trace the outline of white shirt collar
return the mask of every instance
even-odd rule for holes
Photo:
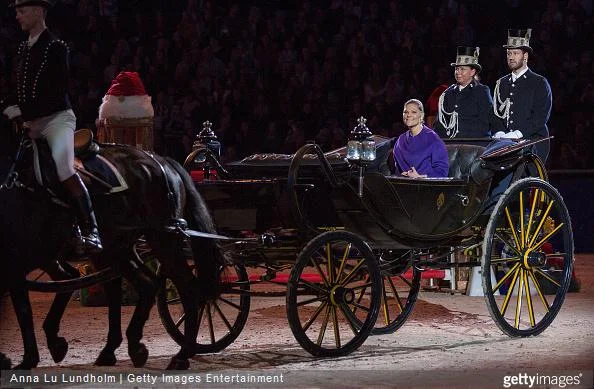
[[[517,73],[513,72],[511,74],[512,78],[512,82],[514,82],[528,71],[530,69],[527,67],[520,72],[516,74]]]
[[[34,36],[29,36],[28,41],[28,46],[31,47],[36,43],[40,36],[45,30],[44,28],[43,30]]]
[[[471,84],[468,84],[464,86],[460,85],[458,85],[459,92],[460,91],[461,91],[470,85]]]

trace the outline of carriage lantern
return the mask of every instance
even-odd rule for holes
[[[197,149],[202,149],[207,151],[205,152],[198,152],[195,157],[195,162],[204,164],[204,174],[207,179],[210,175],[210,168],[206,154],[209,152],[217,161],[220,159],[221,151],[221,144],[218,139],[212,128],[212,123],[206,120],[203,124],[203,128],[196,138],[196,140],[193,145],[194,150]]]
[[[201,145],[206,148],[218,159],[220,158],[221,144],[218,140],[216,135],[212,129],[212,123],[209,121],[205,121],[203,124],[203,128],[199,134],[197,135],[197,139],[194,146]]]
[[[372,133],[366,125],[366,119],[362,116],[357,119],[357,124],[350,133],[347,145],[347,158],[350,162],[359,166],[359,188],[358,193],[359,197],[363,197],[363,176],[366,165],[376,159],[376,146],[375,142],[372,138]]]

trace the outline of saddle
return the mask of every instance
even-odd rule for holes
[[[124,178],[115,165],[101,154],[101,147],[94,141],[92,131],[88,129],[82,129],[75,132],[74,137],[74,148],[75,154],[74,167],[85,184],[88,190],[91,195],[105,195],[120,192],[128,189],[128,186]],[[52,188],[56,187],[59,181],[57,175],[56,168],[51,155],[51,151],[47,142],[45,139],[37,139],[32,142],[34,154],[33,157],[33,163],[36,180],[42,187]]]

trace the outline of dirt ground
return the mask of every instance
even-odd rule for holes
[[[582,373],[584,379],[591,379],[594,363],[594,255],[576,255],[576,273],[581,283],[581,292],[569,294],[557,318],[543,334],[532,338],[510,338],[500,332],[489,315],[484,298],[422,291],[412,316],[396,334],[369,337],[359,350],[345,357],[325,359],[315,358],[300,348],[289,328],[285,315],[285,297],[254,297],[246,328],[236,341],[221,353],[196,356],[191,362],[191,369],[199,373],[244,370],[281,372],[291,381],[281,387],[501,387],[504,374],[516,374],[526,371],[544,374],[556,371]],[[107,308],[82,307],[78,301],[71,301],[60,333],[70,341],[70,350],[58,369],[92,370],[94,360],[103,346],[107,330]],[[154,372],[165,368],[170,358],[178,349],[161,324],[156,309],[152,310],[150,321],[145,328],[145,338],[150,354],[146,369]],[[0,330],[0,349],[14,361],[20,361],[22,349],[18,327],[9,303],[5,301]],[[33,304],[41,356],[40,370],[56,369],[45,344],[40,326],[53,296],[34,293]],[[131,371],[132,367],[124,343],[117,353],[118,365],[105,371]],[[123,326],[127,324],[133,307],[124,307]],[[592,382],[586,382],[584,387],[592,387]]]

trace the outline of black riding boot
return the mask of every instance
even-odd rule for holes
[[[82,247],[84,252],[88,254],[96,253],[102,250],[102,245],[99,234],[96,218],[92,207],[91,200],[85,185],[77,174],[75,174],[62,182],[70,199],[70,203],[76,215],[81,232]]]

